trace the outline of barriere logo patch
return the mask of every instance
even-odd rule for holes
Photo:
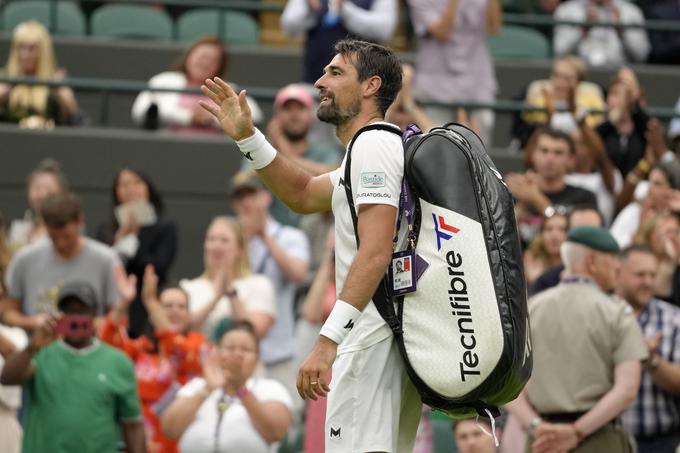
[[[441,248],[441,240],[446,240],[447,241],[451,239],[453,234],[456,234],[461,230],[451,225],[448,225],[445,220],[443,216],[432,213],[434,224],[435,231],[437,238],[437,242],[438,252]]]

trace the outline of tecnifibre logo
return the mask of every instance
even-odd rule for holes
[[[435,231],[437,236],[437,243],[438,251],[442,250],[441,249],[441,241],[442,239],[447,241],[451,239],[453,234],[459,233],[459,229],[447,224],[443,216],[432,213],[434,224]]]

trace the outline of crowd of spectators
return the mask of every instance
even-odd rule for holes
[[[129,452],[222,451],[274,452],[287,435],[304,437],[304,452],[323,451],[324,401],[312,401],[305,408],[294,387],[298,365],[307,354],[335,300],[333,220],[330,214],[301,217],[276,200],[244,160],[241,171],[231,178],[222,213],[204,226],[203,266],[192,275],[173,274],[182,222],[165,210],[162,193],[143,170],[126,166],[113,173],[110,217],[96,227],[96,240],[85,236],[85,214],[58,161],[47,158],[27,176],[27,213],[20,219],[0,219],[0,437],[9,452],[29,451],[115,451],[120,447]],[[663,0],[640,5],[621,0],[541,1],[539,7],[559,20],[585,23],[556,26],[553,41],[555,60],[550,74],[529,84],[523,97],[527,106],[537,108],[517,116],[512,132],[524,153],[526,170],[504,175],[515,199],[532,323],[535,364],[533,378],[519,399],[508,407],[509,417],[503,431],[485,420],[456,422],[449,432],[461,451],[496,451],[492,439],[480,427],[503,438],[503,451],[611,451],[633,434],[640,452],[670,451],[680,444],[680,182],[680,117],[666,125],[649,114],[644,90],[629,62],[678,62],[680,40],[674,35],[595,23],[644,24],[644,18],[680,18],[680,7]],[[386,118],[402,127],[413,121],[426,130],[453,120],[469,125],[490,146],[495,114],[489,109],[453,109],[447,102],[494,103],[498,87],[486,37],[501,31],[503,16],[501,0],[408,0],[417,48],[413,65],[404,64],[404,86]],[[278,90],[269,122],[253,98],[247,98],[255,120],[276,148],[310,172],[318,175],[336,167],[343,158],[314,117],[313,84],[332,56],[332,43],[348,34],[376,41],[388,41],[397,26],[397,0],[288,0],[280,27],[290,34],[306,34],[302,80]],[[70,88],[0,84],[0,119],[28,127],[49,127],[86,121]],[[150,91],[139,93],[130,112],[135,123],[147,129],[167,128],[179,133],[220,133],[219,126],[199,105],[202,95]],[[61,81],[67,72],[57,67],[49,32],[35,20],[16,27],[3,75]],[[149,88],[185,89],[199,86],[207,77],[228,77],[228,52],[221,40],[207,36],[192,44],[176,66],[149,79]],[[424,409],[416,452],[432,452],[431,413]],[[606,67],[614,75],[605,87],[587,79],[589,67]]]

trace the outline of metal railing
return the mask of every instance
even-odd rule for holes
[[[56,88],[66,86],[71,88],[75,91],[97,93],[101,94],[101,105],[99,115],[99,121],[101,125],[108,126],[108,113],[110,97],[113,94],[130,94],[144,91],[201,94],[198,88],[179,89],[165,88],[152,88],[142,81],[90,78],[67,78],[61,81],[48,81],[32,78],[19,78],[15,79],[0,76],[0,84],[14,84],[41,85]],[[490,109],[499,113],[536,112],[545,112],[544,108],[530,106],[522,101],[501,99],[491,103],[479,103],[459,102],[446,104],[429,102],[424,105],[452,108],[481,109]],[[271,102],[279,89],[272,87],[254,87],[240,86],[251,96],[257,100]],[[646,108],[647,114],[665,121],[680,116],[680,112],[668,107],[651,106]],[[606,110],[591,110],[592,113],[606,113]]]

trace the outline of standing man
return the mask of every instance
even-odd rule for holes
[[[294,359],[295,353],[295,310],[294,305],[297,288],[306,276],[309,262],[309,248],[308,241],[303,232],[296,228],[280,224],[270,214],[272,196],[256,173],[250,170],[241,172],[233,177],[230,199],[233,210],[237,213],[239,223],[248,242],[248,253],[251,269],[254,273],[265,275],[271,282],[274,289],[276,308],[276,316],[273,324],[260,343],[260,359],[265,366],[268,377],[280,381],[293,396],[295,392],[295,379],[297,372]],[[296,404],[296,410],[300,408],[301,404]]]
[[[647,357],[647,349],[631,309],[624,303],[607,295],[605,291],[614,287],[616,277],[618,245],[607,230],[600,227],[583,226],[572,229],[561,249],[562,260],[565,266],[566,276],[558,286],[542,292],[529,300],[534,363],[533,373],[522,394],[507,407],[529,433],[527,450],[536,453],[563,451],[583,453],[616,452],[627,453],[631,451],[627,434],[618,420],[622,412],[634,401],[639,387],[641,366],[639,362]]]
[[[335,216],[337,301],[321,332],[316,345],[300,369],[297,381],[298,393],[307,400],[329,395],[326,422],[326,452],[408,452],[412,450],[421,410],[419,395],[407,376],[390,329],[380,316],[371,299],[390,262],[403,170],[403,150],[399,136],[388,131],[372,130],[359,135],[353,144],[351,170],[354,203],[358,214],[358,248],[344,185],[345,160],[338,170],[314,178],[276,151],[253,126],[244,91],[237,95],[222,79],[207,80],[203,91],[217,105],[206,103],[201,104],[215,116],[274,193],[297,212],[309,213],[333,209]],[[394,52],[382,46],[356,40],[342,40],[335,46],[336,54],[316,84],[321,100],[317,114],[320,119],[335,125],[337,136],[346,147],[362,127],[380,122],[401,88],[402,67]],[[362,184],[362,174],[379,175],[383,177]],[[324,377],[333,364],[333,390]]]
[[[639,453],[648,453],[672,451],[680,444],[680,409],[677,404],[680,388],[680,311],[677,307],[653,297],[658,264],[656,257],[649,249],[641,246],[631,246],[622,252],[621,263],[621,270],[617,287],[618,293],[632,307],[647,343],[650,357],[644,364],[640,389],[635,401],[622,417],[624,425],[629,432],[635,436]]]
[[[54,318],[47,319],[34,333],[27,347],[6,360],[0,379],[2,385],[25,385],[30,401],[24,420],[23,453],[57,452],[116,453],[118,442],[122,435],[127,453],[142,453],[146,451],[144,429],[133,364],[125,354],[110,346],[101,344],[95,336],[93,322],[98,306],[96,293],[88,283],[73,281],[61,287],[57,304],[64,321],[57,326]]]

